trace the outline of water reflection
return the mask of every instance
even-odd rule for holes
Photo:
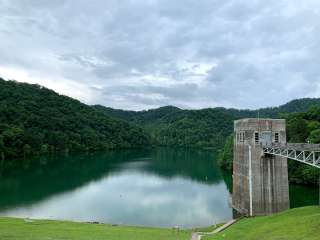
[[[12,169],[3,170],[0,185],[0,192],[1,196],[0,203],[0,215],[39,218],[47,218],[89,221],[93,220],[103,222],[136,225],[161,226],[180,226],[184,227],[203,226],[230,219],[232,215],[232,211],[228,204],[229,192],[220,170],[216,165],[215,157],[210,151],[168,149],[157,149],[146,151],[119,151],[96,154],[45,158],[32,160],[22,173],[18,171],[12,174]]]
[[[180,226],[185,227],[204,226],[230,219],[232,215],[232,210],[228,205],[232,184],[231,174],[222,172],[217,165],[215,156],[211,151],[159,148],[148,150],[131,150],[113,151],[101,153],[63,156],[49,156],[22,160],[8,161],[0,165],[0,215],[21,217],[63,219],[68,220],[91,221],[132,225],[159,226]],[[290,185],[290,199],[291,207],[295,207],[318,204],[318,189],[301,186]]]

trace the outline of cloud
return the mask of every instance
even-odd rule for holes
[[[104,1],[100,0],[90,1],[46,1],[32,0],[26,1],[0,0],[0,64],[1,76],[22,81],[36,82],[90,104],[101,104],[117,108],[136,109],[143,109],[165,105],[175,105],[186,108],[196,108],[222,106],[245,108],[254,108],[281,104],[292,99],[302,97],[319,97],[320,89],[319,68],[320,42],[320,2],[316,0],[307,0],[302,2],[297,0],[245,1],[230,0],[221,2],[217,0],[185,1],[154,0],[140,1],[125,0],[120,2],[115,0]],[[21,71],[29,77],[21,79]]]

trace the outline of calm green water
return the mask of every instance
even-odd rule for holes
[[[205,226],[219,222],[225,221],[232,218],[232,210],[229,205],[231,186],[231,176],[221,171],[217,165],[215,156],[211,151],[173,149],[161,148],[162,149],[119,151],[100,153],[49,157],[45,157],[23,160],[23,169],[21,169],[21,160],[0,165],[2,177],[0,177],[0,215],[7,216],[85,221],[98,221],[108,223],[132,225],[157,226],[179,226],[184,227]],[[290,186],[290,195],[293,206],[318,203],[317,190],[312,188]]]

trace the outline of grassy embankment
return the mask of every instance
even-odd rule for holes
[[[160,228],[132,227],[124,226],[115,226],[104,224],[80,223],[64,221],[38,220],[28,220],[12,218],[0,218],[0,240],[41,240],[45,239],[56,240],[114,240],[164,240],[190,240],[191,231]]]
[[[221,239],[236,240],[275,240],[299,240],[303,239],[308,240],[320,240],[320,207],[316,206],[306,207],[294,209],[270,216],[247,218],[241,220],[224,231],[216,235],[202,237],[202,240],[217,240]]]
[[[29,221],[29,220],[10,218],[0,218],[0,240],[41,240],[45,239],[58,240],[98,240],[102,239],[115,240],[150,240],[189,240],[191,235],[192,230],[182,230],[178,231],[173,229],[159,228],[134,227],[122,226],[115,226],[103,224],[79,223],[63,221],[35,220]],[[209,236],[204,236],[201,240],[209,240],[226,239],[231,240],[235,239],[239,240],[244,239],[248,240],[252,239],[269,240],[289,240],[299,240],[304,239],[313,240],[320,239],[320,207],[305,207],[289,210],[282,213],[271,216],[248,218],[243,219],[238,222],[219,234]],[[213,227],[208,228],[198,229],[193,231],[212,231]]]

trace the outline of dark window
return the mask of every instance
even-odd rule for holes
[[[240,133],[240,141],[243,142],[244,142],[244,132]]]
[[[275,133],[275,143],[279,143],[279,133]]]
[[[258,144],[259,142],[259,133],[257,132],[255,132],[255,143]]]

